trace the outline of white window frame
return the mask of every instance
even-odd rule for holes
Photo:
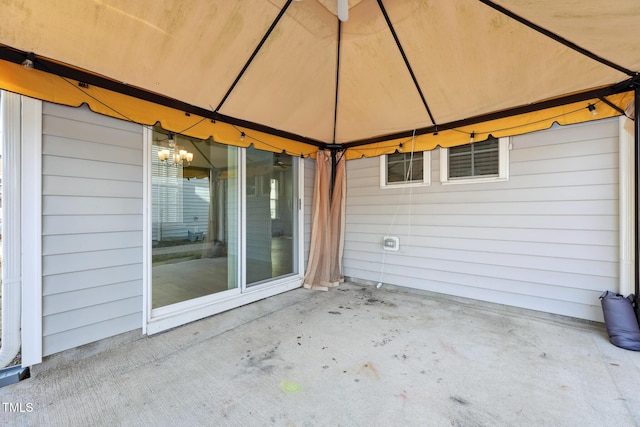
[[[509,179],[509,153],[511,145],[509,137],[498,138],[499,144],[499,170],[498,175],[465,177],[457,178],[449,178],[448,162],[449,152],[449,148],[440,148],[440,180],[442,185],[458,184],[481,183],[487,182],[506,181]]]
[[[384,155],[380,156],[380,188],[386,189],[393,188],[419,187],[426,186],[430,186],[431,182],[431,151],[423,151],[423,177],[422,181],[407,181],[403,182],[387,183],[387,171],[388,173],[387,163],[388,155]]]

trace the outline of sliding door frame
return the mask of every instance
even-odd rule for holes
[[[143,159],[144,165],[144,189],[143,200],[144,206],[143,249],[144,253],[143,294],[143,333],[150,335],[269,297],[301,286],[304,272],[304,160],[293,157],[294,177],[297,187],[297,204],[295,230],[295,246],[297,273],[275,278],[258,286],[246,287],[246,149],[238,148],[238,211],[240,215],[239,245],[237,269],[238,287],[230,290],[193,299],[154,309],[152,307],[152,238],[151,161],[152,129],[146,126],[143,131],[144,145]]]

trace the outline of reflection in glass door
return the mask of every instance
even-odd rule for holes
[[[274,278],[297,273],[297,247],[296,243],[297,211],[297,190],[294,158],[285,154],[260,151],[250,147],[246,151],[246,286],[253,286]]]
[[[170,134],[158,128],[153,131],[152,160],[152,309],[232,289],[238,288],[238,239],[239,233],[238,188],[238,148],[215,143],[211,140],[202,140]]]

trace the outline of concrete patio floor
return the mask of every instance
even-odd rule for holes
[[[148,338],[131,333],[109,342],[118,345],[105,351],[105,342],[57,355],[34,367],[31,378],[0,389],[1,425],[68,426],[123,425],[140,426],[243,426],[264,425],[305,426],[640,426],[640,354],[610,345],[603,325],[547,314],[386,286],[381,289],[349,282],[325,293],[298,289]]]

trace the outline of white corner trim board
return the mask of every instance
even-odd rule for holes
[[[3,237],[2,339],[2,347],[0,351],[0,367],[6,366],[15,358],[22,344],[22,365],[27,366],[42,362],[42,305],[41,244],[41,197],[42,101],[2,91],[3,155],[4,162],[13,166],[4,170]]]
[[[2,279],[2,338],[0,350],[0,368],[3,368],[12,362],[20,350],[21,340],[20,334],[21,324],[20,320],[21,288],[21,238],[20,233],[15,231],[21,229],[20,204],[20,177],[21,171],[20,154],[20,100],[21,96],[10,92],[2,91],[0,95],[1,111],[0,123],[2,123],[2,158],[5,164],[11,164],[15,167],[7,168],[3,171],[4,190],[2,208],[2,234],[3,238],[2,253],[3,260]]]
[[[624,295],[627,295],[634,292],[635,277],[634,252],[634,244],[633,237],[635,232],[634,223],[634,211],[635,195],[633,178],[634,170],[634,137],[625,127],[625,123],[628,119],[622,115],[619,119],[619,236],[619,270],[619,292]]]
[[[28,366],[42,362],[42,101],[22,96],[22,205],[21,209],[22,223],[22,320],[22,365]]]

